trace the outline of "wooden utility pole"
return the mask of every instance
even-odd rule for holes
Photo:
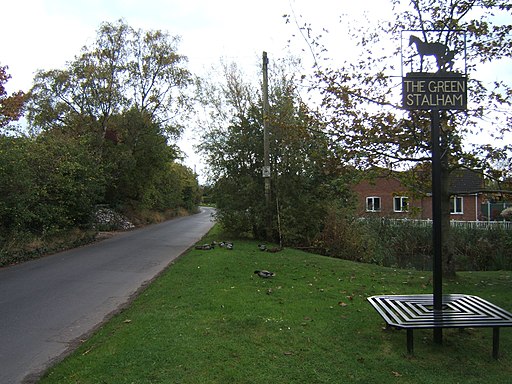
[[[266,210],[265,214],[266,222],[266,236],[267,240],[271,240],[272,229],[271,202],[271,172],[269,156],[269,138],[268,134],[269,128],[269,111],[268,88],[268,62],[267,53],[263,51],[263,88],[262,92],[263,96],[263,125],[264,133],[263,137],[264,143],[264,164],[262,172],[262,175],[264,179]]]

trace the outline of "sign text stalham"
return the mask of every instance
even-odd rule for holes
[[[448,73],[443,76],[436,74],[418,73],[410,73],[402,79],[403,108],[410,110],[430,110],[434,109],[443,110],[465,110],[467,107],[467,84],[466,77],[459,74],[454,74]]]

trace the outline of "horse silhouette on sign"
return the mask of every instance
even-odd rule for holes
[[[449,50],[447,46],[441,43],[437,42],[430,43],[422,41],[421,39],[414,35],[410,35],[409,42],[409,46],[414,44],[418,53],[420,57],[420,72],[424,71],[423,70],[423,66],[424,56],[434,56],[436,60],[438,71],[445,71],[449,69],[453,69],[453,60],[455,55],[455,51]]]

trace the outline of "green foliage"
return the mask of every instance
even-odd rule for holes
[[[56,130],[41,135],[35,139],[35,148],[29,155],[35,179],[34,191],[36,194],[37,204],[33,209],[37,220],[33,223],[37,226],[30,229],[34,232],[42,231],[44,233],[88,225],[95,205],[102,201],[105,188],[105,177],[102,166],[96,155],[89,150],[90,146],[87,139],[72,139]]]
[[[430,227],[423,227],[406,221],[401,223],[396,223],[385,220],[373,220],[372,219],[361,222],[360,230],[364,231],[367,237],[372,237],[374,248],[369,251],[374,254],[374,259],[378,264],[383,265],[405,268],[413,268],[421,270],[430,270],[432,266],[432,231]]]
[[[213,110],[211,121],[206,125],[201,148],[210,165],[214,184],[213,199],[218,209],[218,220],[231,233],[248,235],[259,239],[267,237],[284,245],[309,246],[322,227],[330,202],[336,200],[343,202],[348,194],[346,184],[342,182],[343,170],[339,169],[335,153],[329,146],[326,136],[317,129],[317,121],[308,119],[307,107],[302,103],[292,71],[283,66],[274,77],[270,94],[269,132],[271,176],[270,202],[267,206],[262,168],[264,163],[262,102],[254,88],[245,82],[243,75],[233,66],[225,69],[226,84],[219,87],[213,86],[203,93],[207,106]],[[270,216],[270,235],[267,231]]]
[[[199,204],[201,199],[200,191],[196,176],[191,169],[181,164],[175,162],[171,162],[166,164],[164,168],[156,176],[153,184],[145,193],[141,201],[141,207],[161,211],[172,209],[184,208],[190,212],[195,210]]]
[[[0,137],[2,161],[2,168],[0,173],[2,189],[1,200],[2,229],[4,233],[20,232],[24,231],[41,234],[86,224],[89,220],[92,208],[102,196],[104,183],[101,172],[95,159],[87,151],[87,146],[82,143],[67,140],[61,136],[48,134],[35,139],[21,137],[17,138]]]
[[[106,204],[116,207],[126,206],[161,211],[184,209],[193,211],[201,199],[196,177],[190,169],[174,161],[175,149],[169,146],[158,125],[145,120],[135,111],[119,118],[119,122],[116,126],[119,142],[107,141],[100,152],[93,136],[73,136],[67,130],[56,128],[34,137],[12,137],[0,136],[0,246],[13,239],[26,240],[29,244],[33,237],[47,238],[74,228],[86,228],[91,224],[92,216],[97,204]]]
[[[29,155],[34,152],[32,151],[34,144],[32,140],[23,137],[17,138],[0,136],[0,233],[4,241],[9,234],[16,233],[21,233],[28,230],[29,224],[36,218],[32,208],[37,205],[36,192],[35,175],[32,168]]]
[[[212,198],[216,205],[217,209],[216,217],[219,223],[230,233],[239,236],[243,235],[258,238],[264,238],[265,234],[265,218],[266,213],[263,180],[255,175],[251,176],[249,175],[234,177],[225,177],[218,180],[214,185]]]
[[[178,37],[172,37],[161,31],[145,31],[133,29],[122,21],[101,24],[94,43],[83,48],[81,53],[62,70],[40,71],[36,76],[30,99],[28,118],[34,131],[46,135],[60,132],[70,143],[83,144],[96,163],[97,178],[103,180],[101,187],[105,190],[98,202],[117,208],[127,206],[134,208],[164,210],[182,207],[193,210],[197,202],[197,182],[194,175],[188,170],[181,170],[174,163],[180,153],[170,142],[179,137],[182,127],[178,116],[186,115],[189,107],[186,89],[190,84],[191,75],[184,66],[186,58],[177,53]],[[73,160],[67,157],[60,157],[70,169],[59,168],[68,174],[73,173],[76,178],[81,171],[76,169],[81,159]],[[60,200],[62,194],[48,191],[46,199]],[[70,192],[69,198],[73,199],[83,192],[78,189]],[[84,207],[93,202],[83,198]],[[52,176],[57,181],[58,174],[54,172]],[[89,163],[85,160],[84,167],[88,167]],[[60,217],[64,212],[54,214]]]
[[[107,203],[116,206],[128,201],[142,201],[147,191],[153,188],[156,180],[166,168],[167,163],[175,159],[172,147],[167,146],[167,140],[159,124],[152,121],[149,115],[133,109],[113,118],[109,130],[109,139],[105,140],[103,151],[103,160],[109,171],[109,187],[107,191],[108,198]]]
[[[6,265],[26,260],[48,252],[54,252],[64,248],[79,245],[92,240],[93,235],[86,230],[90,221],[94,205],[103,198],[104,184],[103,174],[96,158],[89,153],[87,143],[80,141],[73,141],[54,131],[36,138],[0,136],[0,265]]]

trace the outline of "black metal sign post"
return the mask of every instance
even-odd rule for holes
[[[442,320],[443,310],[442,277],[443,272],[442,261],[442,181],[441,142],[440,110],[465,110],[467,106],[467,79],[464,57],[464,67],[462,71],[454,69],[456,55],[462,52],[451,48],[440,42],[442,35],[453,31],[407,31],[406,38],[408,42],[409,55],[405,61],[402,48],[402,70],[406,64],[413,68],[414,62],[419,70],[408,73],[402,77],[402,100],[403,108],[407,110],[430,110],[431,119],[432,190],[433,248],[433,311],[434,319]],[[434,327],[434,342],[442,344],[442,328]],[[426,39],[430,33],[438,40],[430,42]],[[425,41],[416,36],[416,32],[421,32]]]
[[[431,130],[432,152],[432,207],[433,229],[433,295],[434,317],[442,317],[442,309],[443,305],[442,298],[442,202],[441,204],[442,182],[441,152],[440,145],[440,112],[436,109],[431,109]],[[434,328],[434,342],[442,344],[442,328]]]

